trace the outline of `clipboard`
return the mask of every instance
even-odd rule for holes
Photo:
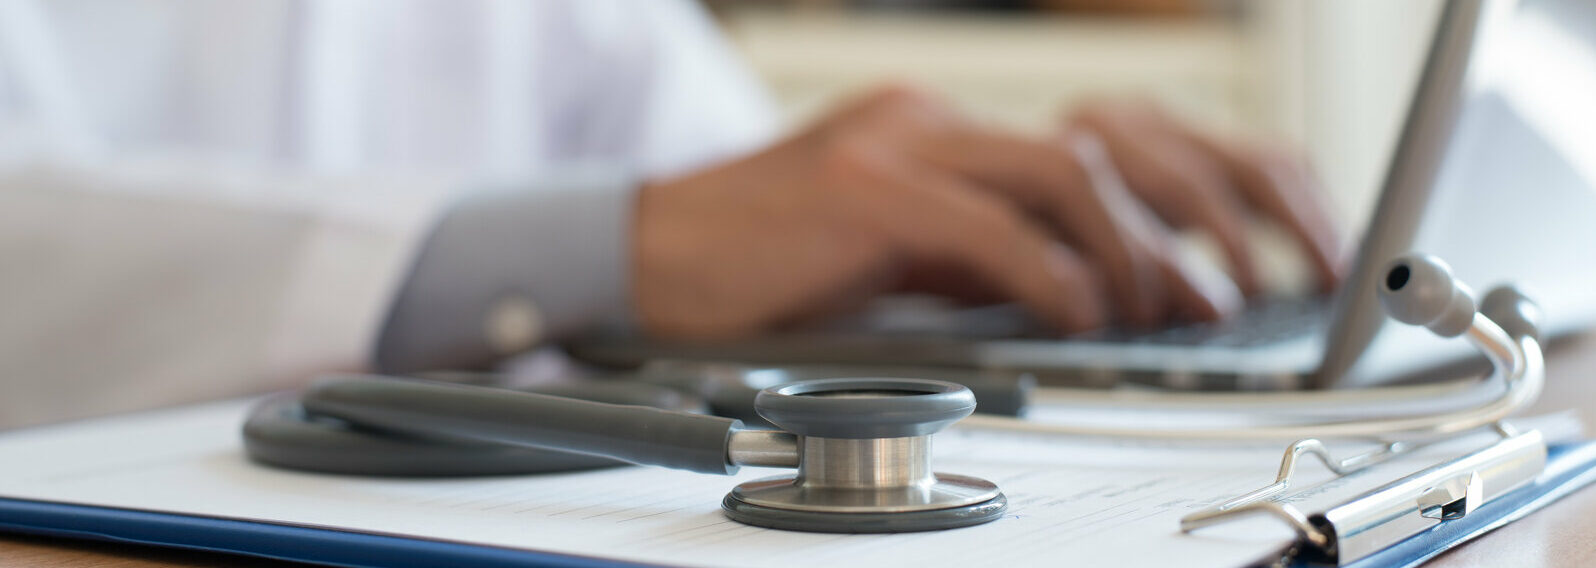
[[[1024,500],[1014,507],[1015,517],[971,529],[897,536],[852,537],[743,528],[720,517],[713,501],[729,483],[723,478],[640,468],[622,468],[562,476],[501,477],[473,481],[379,480],[286,472],[248,464],[237,447],[236,424],[251,401],[238,401],[0,435],[0,461],[39,465],[0,472],[0,530],[205,550],[347,566],[536,566],[781,564],[876,565],[882,562],[965,566],[992,557],[1000,540],[1010,563],[1032,563],[1097,546],[1109,555],[1081,562],[1160,567],[1176,557],[1193,564],[1225,566],[1322,562],[1318,552],[1281,529],[1239,550],[1222,535],[1179,535],[1179,518],[1262,481],[1273,450],[1255,444],[1246,463],[1180,470],[1149,463],[1133,464],[1145,476],[1117,480],[1130,468],[1102,474],[1090,483],[1068,487],[1083,470],[1049,474],[1047,451],[1076,456],[1085,442],[1065,443],[1057,438],[967,432],[939,443],[974,451],[959,467],[987,461]],[[1544,447],[1539,432],[1525,429],[1468,454],[1493,466],[1527,459],[1528,481],[1481,482],[1482,498],[1462,516],[1442,521],[1411,514],[1430,524],[1424,529],[1358,561],[1369,566],[1414,563],[1516,518],[1596,479],[1596,441]],[[1413,478],[1437,466],[1448,473],[1470,459],[1457,456],[1486,443],[1475,437],[1463,448],[1411,444],[1394,453],[1330,461],[1345,468],[1382,462],[1337,478],[1360,490]],[[606,502],[607,495],[583,501],[589,488],[634,495],[650,484],[676,487],[687,500],[659,505]],[[1062,524],[1045,521],[1047,502],[1096,497],[1113,506],[1059,507],[1053,518],[1088,517]],[[548,504],[581,512],[539,522],[508,510]],[[732,556],[708,556],[684,549],[694,539],[743,547]],[[1267,497],[1316,511],[1295,498],[1321,485],[1292,483]],[[1539,422],[1548,439],[1565,440],[1575,426],[1571,420]],[[568,490],[526,502],[502,491]],[[599,544],[586,547],[559,545],[575,534],[588,534]],[[425,528],[474,518],[481,525],[448,531]],[[626,538],[648,538],[661,545],[623,551]],[[120,494],[100,480],[113,479],[146,495]],[[1227,546],[1226,560],[1185,554]],[[390,520],[388,524],[347,521],[356,514]],[[1207,448],[1201,454],[1226,463],[1224,449]],[[573,532],[531,539],[564,524]],[[1114,451],[1162,453],[1132,444]],[[312,516],[301,509],[316,502],[327,509]],[[594,516],[615,520],[610,525],[582,524]],[[1019,468],[991,462],[1004,460],[1034,464]],[[168,499],[187,495],[188,505],[173,505]],[[415,497],[405,503],[390,503],[397,496]],[[1139,550],[1140,557],[1124,557],[1124,550]],[[1157,514],[1138,527],[1136,517]],[[952,543],[935,550],[924,549],[932,543]],[[1096,485],[1118,480],[1111,490]],[[499,540],[484,529],[510,536]]]
[[[492,567],[543,566],[578,568],[639,565],[612,560],[488,547],[382,535],[226,519],[0,498],[0,530],[61,537],[122,542],[344,566],[377,567],[398,566],[437,567],[466,565]],[[1552,445],[1545,454],[1545,471],[1519,487],[1479,504],[1462,516],[1438,522],[1344,566],[1351,568],[1416,566],[1456,546],[1522,517],[1596,481],[1596,441]],[[1311,566],[1334,562],[1323,549],[1301,542],[1283,552],[1279,565]],[[1501,448],[1492,453],[1491,460],[1522,458],[1521,449]],[[1441,471],[1451,472],[1462,466],[1461,462],[1442,465]],[[1417,474],[1408,480],[1425,479]]]

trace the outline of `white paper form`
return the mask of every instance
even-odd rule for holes
[[[248,402],[237,401],[0,434],[0,497],[102,506],[318,527],[660,564],[715,566],[957,566],[990,565],[1238,566],[1266,559],[1290,542],[1290,531],[1267,522],[1181,535],[1177,520],[1188,512],[1271,482],[1283,444],[1191,447],[1145,442],[1096,442],[1052,436],[954,430],[935,437],[936,470],[979,476],[996,482],[1011,500],[1007,516],[992,523],[948,531],[887,535],[814,534],[757,528],[729,521],[718,510],[723,495],[738,482],[782,472],[750,469],[732,478],[644,467],[626,467],[566,474],[455,479],[384,479],[292,472],[253,464],[244,456],[239,430]],[[1337,491],[1360,491],[1391,479],[1370,476],[1337,480]],[[1439,459],[1417,455],[1404,459],[1408,473]]]

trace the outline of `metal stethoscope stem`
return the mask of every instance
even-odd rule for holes
[[[738,466],[799,468],[799,457],[797,439],[795,435],[786,432],[759,430],[739,430],[732,433],[728,442],[727,462]]]

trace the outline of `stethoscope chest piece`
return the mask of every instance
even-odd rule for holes
[[[739,484],[723,499],[722,508],[732,520],[777,529],[826,532],[909,532],[963,527],[998,519],[1006,510],[1007,500],[995,484],[978,478],[933,472],[931,468],[930,435],[972,413],[976,400],[969,390],[953,383],[907,379],[837,379],[802,382],[761,391],[755,404],[763,418],[798,437],[798,473]]]

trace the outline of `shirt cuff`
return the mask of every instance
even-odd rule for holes
[[[636,184],[619,176],[586,175],[540,182],[538,187],[480,192],[455,204],[442,218],[420,250],[390,310],[375,345],[374,367],[382,373],[405,373],[425,370],[480,368],[546,341],[603,328],[624,328],[630,326],[630,241]]]

